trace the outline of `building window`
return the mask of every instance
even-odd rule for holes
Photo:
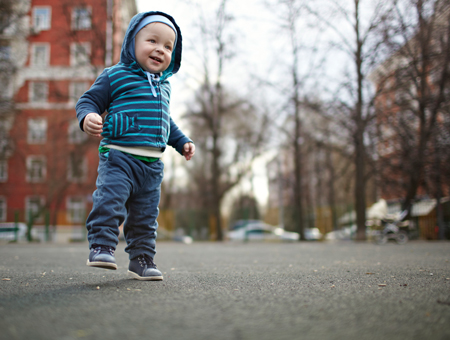
[[[12,76],[14,71],[11,53],[11,46],[8,44],[11,42],[4,40],[0,40],[0,61],[1,65],[0,76],[0,98],[4,99],[8,99],[12,97],[13,93],[13,86],[12,88],[14,78]]]
[[[86,7],[82,7],[84,8],[74,8],[72,12],[72,29],[75,30],[87,30],[91,29],[91,9]]]
[[[32,46],[31,65],[36,66],[45,66],[49,65],[49,55],[50,45],[48,44],[33,44]]]
[[[29,144],[43,144],[46,142],[47,130],[47,120],[43,118],[39,118],[37,119],[29,119],[28,122],[28,129],[27,140]]]
[[[68,174],[68,180],[71,182],[75,182],[79,183],[84,181],[86,177],[87,171],[87,163],[86,159],[80,159],[79,154],[73,154],[70,155],[67,174]]]
[[[84,93],[88,88],[88,84],[85,82],[71,82],[69,87],[70,97],[71,102],[72,102],[76,103],[79,99]]]
[[[0,197],[0,220],[1,222],[5,222],[7,218],[7,209],[6,198],[4,197]]]
[[[31,219],[35,222],[42,222],[43,220],[43,210],[45,202],[43,197],[37,196],[31,196],[26,198],[25,204],[26,216],[25,218],[27,222]]]
[[[0,160],[0,182],[6,182],[8,179],[8,171],[7,162],[6,160],[2,160],[1,162]]]
[[[29,92],[30,102],[37,103],[43,103],[48,101],[48,83],[44,82],[30,82],[30,87]]]
[[[27,182],[42,182],[45,180],[46,176],[46,161],[44,156],[28,156],[27,159],[26,163],[27,169],[26,178]]]
[[[34,7],[33,10],[33,27],[36,31],[49,30],[51,27],[51,7]]]
[[[71,46],[71,65],[73,66],[77,66],[90,65],[91,46],[89,42],[85,42],[83,43],[72,43]]]
[[[68,131],[68,140],[70,144],[80,144],[87,140],[87,134],[83,132],[80,128],[79,123],[77,119],[74,119],[76,120],[72,120],[69,124]]]
[[[74,223],[84,223],[86,219],[86,205],[85,200],[81,197],[69,197],[67,200],[67,218],[69,222]]]
[[[11,59],[11,47],[8,43],[4,41],[0,41],[0,61],[10,61]]]

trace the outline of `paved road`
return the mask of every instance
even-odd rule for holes
[[[197,339],[276,339],[450,339],[450,243],[411,242],[403,246],[392,244],[381,246],[364,243],[306,243],[284,244],[198,243],[190,245],[159,242],[156,260],[165,277],[164,282],[144,282],[128,279],[126,275],[128,261],[122,243],[116,253],[119,270],[111,271],[84,266],[88,253],[86,244],[53,245],[37,244],[0,245],[0,339],[62,339]]]

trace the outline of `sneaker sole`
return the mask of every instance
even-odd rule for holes
[[[133,278],[138,280],[153,281],[161,281],[163,280],[163,276],[154,276],[144,277],[140,276],[137,274],[129,270],[128,271],[128,275]]]
[[[98,262],[90,262],[88,258],[86,265],[92,267],[96,267],[113,270],[117,270],[118,266],[114,263],[104,262],[96,261]]]

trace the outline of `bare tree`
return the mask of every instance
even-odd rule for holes
[[[201,159],[194,162],[195,171],[191,172],[196,182],[196,189],[201,195],[204,206],[208,208],[212,217],[211,223],[215,224],[216,240],[223,240],[221,209],[221,204],[224,197],[248,172],[251,167],[252,160],[260,154],[268,120],[260,119],[254,106],[247,100],[227,89],[223,82],[227,64],[232,57],[231,44],[233,37],[228,31],[233,19],[226,10],[227,0],[222,0],[217,10],[214,22],[208,24],[206,20],[201,20],[200,27],[204,45],[213,44],[213,60],[209,59],[208,54],[211,48],[205,47],[201,85],[191,106],[186,115],[189,121]]]
[[[409,209],[420,189],[425,190],[432,182],[434,188],[428,192],[438,198],[442,196],[442,172],[438,170],[446,159],[445,152],[441,151],[443,146],[448,145],[448,132],[446,131],[448,119],[448,104],[450,97],[450,7],[447,0],[407,0],[403,1],[392,1],[393,10],[389,19],[384,26],[385,43],[392,55],[378,70],[377,78],[381,87],[380,103],[384,104],[384,110],[381,134],[384,141],[391,147],[380,160],[389,173],[385,173],[385,177],[391,176],[398,188],[404,195],[403,208]],[[398,185],[400,176],[404,180]]]
[[[302,123],[300,115],[301,94],[300,93],[301,82],[299,72],[299,56],[300,42],[297,35],[297,30],[296,23],[299,17],[302,6],[297,4],[295,0],[282,1],[287,7],[288,16],[287,19],[287,27],[289,34],[290,41],[292,49],[292,55],[293,59],[291,72],[293,89],[292,97],[294,124],[294,132],[292,138],[294,149],[294,176],[295,180],[294,189],[294,198],[296,231],[300,234],[300,240],[305,240],[304,225],[304,210],[302,196],[302,151],[300,143],[301,143],[302,131]]]
[[[313,7],[309,7],[311,12],[333,32],[337,38],[332,45],[345,53],[349,59],[353,70],[347,70],[343,75],[343,81],[337,94],[333,100],[338,113],[333,119],[341,128],[347,130],[353,156],[354,176],[354,201],[356,213],[356,223],[357,227],[356,240],[364,240],[366,236],[365,216],[366,206],[366,186],[371,172],[369,166],[372,156],[367,147],[371,140],[368,133],[371,126],[374,122],[375,113],[373,103],[375,95],[368,78],[369,73],[380,57],[380,42],[377,35],[377,29],[387,13],[387,8],[383,1],[372,2],[360,0],[350,0],[345,2],[330,0],[326,2],[331,12],[330,18],[326,17],[324,13],[316,11]],[[371,14],[362,13],[362,8],[366,8],[371,5]],[[345,25],[337,24],[338,20],[343,21]]]
[[[306,205],[311,203],[310,190],[308,182],[305,176],[308,176],[307,159],[309,145],[307,141],[309,135],[305,133],[305,118],[311,113],[308,107],[308,97],[314,97],[315,93],[312,88],[317,90],[317,86],[314,82],[318,77],[318,70],[323,61],[319,56],[317,46],[313,45],[318,41],[313,42],[305,37],[312,37],[310,29],[307,36],[304,32],[304,28],[308,25],[304,24],[307,13],[304,0],[280,0],[273,3],[266,2],[266,6],[276,15],[278,29],[285,33],[282,35],[277,32],[277,40],[282,43],[283,55],[287,56],[283,59],[283,63],[279,63],[280,57],[276,54],[277,66],[283,68],[281,71],[283,75],[282,81],[277,83],[275,79],[269,82],[265,79],[265,84],[271,88],[271,93],[278,92],[278,103],[272,104],[272,124],[277,127],[279,135],[283,136],[279,143],[278,147],[281,151],[289,154],[289,167],[292,167],[292,175],[289,180],[293,184],[283,189],[291,190],[293,217],[287,219],[287,225],[293,224],[292,229],[299,233],[301,241],[305,240],[304,233],[307,211]],[[285,203],[279,202],[280,206]]]

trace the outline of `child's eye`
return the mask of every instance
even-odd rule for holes
[[[155,43],[155,40],[154,39],[150,39],[149,42],[154,43]]]
[[[168,45],[164,47],[166,48],[166,49],[170,51],[172,50],[172,46]]]

